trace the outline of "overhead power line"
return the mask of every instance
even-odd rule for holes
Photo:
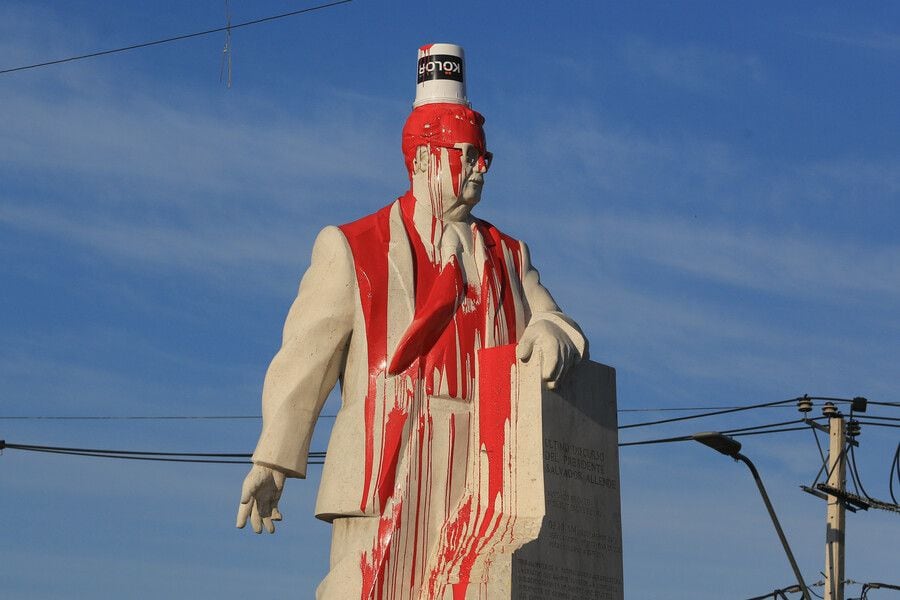
[[[324,9],[351,2],[353,0],[340,0],[280,14],[252,20],[232,25],[150,41],[117,48],[84,54],[22,66],[0,70],[0,75],[70,62],[128,51],[209,35],[215,33],[246,27]]]
[[[861,425],[865,425],[881,427],[900,428],[900,424],[896,424],[879,422],[863,420],[857,420]]]
[[[170,462],[205,463],[234,464],[250,464],[249,458],[253,455],[245,453],[205,453],[142,451],[106,449],[50,446],[25,444],[6,443],[0,440],[0,449],[6,448],[23,451],[80,456],[134,460]],[[310,460],[308,464],[322,464],[326,452],[310,452],[309,457],[315,460]]]
[[[714,405],[679,407],[642,407],[617,409],[617,413],[644,412],[673,412],[708,411],[701,414],[689,415],[674,418],[620,425],[618,429],[625,429],[702,418],[735,412],[767,408],[790,409],[789,403],[800,401],[801,397],[786,400],[750,405]],[[0,415],[0,420],[161,420],[260,420],[262,415],[252,415]],[[851,399],[806,396],[807,400],[825,400],[835,402],[850,403]],[[862,418],[879,420],[900,422],[900,418],[879,416],[865,414]],[[896,403],[868,401],[868,404],[884,406],[900,406]],[[319,418],[335,418],[336,414],[323,414]]]
[[[103,415],[79,416],[75,415],[71,416],[58,416],[50,415],[46,416],[30,415],[25,416],[0,416],[0,420],[253,420],[257,420],[261,419],[261,415],[201,415],[167,416],[156,415],[144,416],[125,416]],[[322,415],[321,418],[326,418],[330,415]]]
[[[644,408],[637,408],[617,409],[618,413],[641,412],[675,412],[698,411],[720,410],[744,408],[747,405],[708,405],[706,406],[680,407],[666,407]],[[771,406],[761,406],[758,408],[794,408],[790,406],[780,405],[775,405]]]
[[[755,435],[760,435],[805,430],[807,426],[776,428],[753,431],[748,431],[745,429],[760,429],[764,427],[775,427],[783,423],[773,423],[773,424],[749,428],[722,431],[721,433],[734,437],[739,437]],[[693,435],[682,435],[673,437],[650,439],[631,442],[622,442],[617,445],[620,447],[634,446],[643,445],[650,445],[694,440]]]
[[[248,464],[251,454],[243,453],[215,453],[143,451],[53,446],[10,443],[0,440],[0,450],[5,448],[15,450],[70,455],[137,460],[172,462],[213,463]],[[778,428],[793,421],[732,430],[728,430],[721,432],[735,437],[803,430],[807,426]],[[694,439],[690,435],[618,443],[620,447],[678,442]],[[321,451],[314,451],[309,453],[310,460],[307,464],[322,464],[327,452]]]
[[[0,415],[0,420],[145,420],[260,420],[262,415],[256,414],[254,415]],[[719,414],[718,411],[733,411],[748,410],[756,408],[793,408],[784,404],[794,400],[788,400],[766,405],[737,405],[727,406],[715,405],[684,407],[651,407],[623,408],[617,409],[617,413],[644,412],[662,412],[717,411],[711,414]],[[318,418],[335,418],[336,414],[323,414]],[[621,426],[620,428],[629,428],[643,425],[639,423],[637,424]],[[689,415],[688,419],[699,418],[707,415]]]
[[[798,401],[796,397],[791,399],[745,406],[713,411],[695,415],[690,415],[630,424],[624,425],[620,425],[619,429],[625,429],[677,422],[743,411],[761,408],[776,406]]]

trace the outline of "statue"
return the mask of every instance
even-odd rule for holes
[[[482,116],[470,108],[465,95],[463,49],[449,44],[435,44],[419,49],[417,98],[402,133],[402,148],[411,188],[393,203],[354,222],[321,230],[314,244],[311,261],[286,320],[282,346],[269,367],[264,383],[262,432],[243,486],[236,526],[243,527],[249,518],[255,532],[273,532],[281,516],[277,505],[287,478],[304,478],[312,430],[329,391],[340,380],[343,401],[334,423],[317,499],[316,516],[333,524],[331,570],[316,592],[320,600],[356,598],[465,598],[479,550],[487,546],[463,541],[463,530],[484,539],[493,535],[501,512],[502,448],[491,450],[491,434],[503,443],[504,421],[490,412],[505,401],[509,411],[509,367],[485,390],[485,365],[479,360],[483,349],[508,347],[509,362],[531,363],[547,387],[557,386],[571,366],[587,356],[587,342],[577,324],[562,312],[541,282],[525,244],[470,214],[479,201],[492,157],[486,146]],[[485,481],[472,483],[479,471]],[[477,448],[468,448],[477,434]]]

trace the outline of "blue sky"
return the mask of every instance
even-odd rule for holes
[[[415,51],[424,42],[448,41],[465,46],[472,106],[486,115],[489,146],[496,155],[478,214],[528,242],[545,284],[590,337],[593,358],[617,368],[620,409],[748,404],[812,394],[897,402],[900,343],[900,137],[900,33],[897,4],[781,3],[521,3],[387,4],[358,0],[349,5],[233,32],[233,87],[218,82],[224,34],[0,77],[0,416],[257,414],[262,378],[318,229],[372,212],[407,189],[398,136],[414,96]],[[318,466],[307,481],[290,481],[282,503],[286,519],[275,536],[256,536],[232,528],[244,467],[130,462],[9,452],[0,457],[0,514],[5,515],[0,556],[0,587],[14,598],[308,597],[327,567],[328,527],[312,518]],[[626,597],[631,599],[743,599],[791,584],[791,573],[748,472],[694,443],[621,449]],[[0,8],[0,69],[220,26],[225,20],[222,0],[191,2],[5,2]],[[250,452],[259,430],[255,421],[0,421],[0,437],[15,443],[206,452]],[[797,487],[811,482],[819,464],[811,433],[743,437],[745,452],[759,465],[807,582],[817,581],[824,562],[824,504]],[[855,580],[896,582],[899,530],[896,515],[874,511],[848,515],[847,577]],[[866,490],[884,500],[897,429],[864,427],[857,456]],[[623,441],[795,419],[796,410],[780,408],[623,432]],[[232,21],[237,22],[303,7],[294,2],[232,0]],[[672,414],[622,413],[622,424]],[[329,421],[322,419],[313,446],[324,450]],[[898,417],[896,408],[883,407],[870,413]]]

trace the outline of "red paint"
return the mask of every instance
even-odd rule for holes
[[[448,156],[448,160],[451,174],[451,178],[454,194],[458,199],[460,193],[462,181],[462,172],[463,164],[465,159],[462,150],[457,148],[448,148],[447,150]]]
[[[478,556],[479,549],[491,538],[495,536],[502,519],[495,519],[494,508],[497,495],[503,491],[503,453],[506,442],[505,429],[510,419],[512,390],[510,372],[516,362],[515,344],[511,344],[493,352],[480,354],[479,402],[479,436],[483,450],[487,455],[488,460],[487,487],[487,498],[482,498],[479,504],[484,507],[484,515],[480,517],[481,526],[475,536],[475,543],[470,544],[460,563],[459,584],[454,586],[454,600],[465,597],[471,571]],[[454,550],[448,547],[448,552]]]
[[[381,453],[380,467],[376,484],[376,488],[380,507],[384,507],[395,486],[396,465],[399,455],[398,451],[402,442],[402,433],[408,416],[407,412],[395,406],[389,413],[383,431],[383,447]],[[371,432],[367,430],[366,435],[370,438]]]
[[[352,251],[365,322],[369,371],[368,389],[364,409],[365,433],[365,465],[364,486],[360,509],[365,511],[369,503],[369,492],[374,460],[374,441],[376,385],[381,375],[382,366],[386,357],[387,311],[387,263],[388,255],[381,231],[387,227],[390,214],[390,206],[386,206],[376,213],[340,227]]]
[[[487,222],[476,220],[474,227],[486,250],[480,285],[462,285],[461,272],[454,259],[443,260],[435,243],[443,223],[435,218],[425,240],[412,225],[416,199],[409,193],[400,200],[401,215],[412,253],[415,276],[415,315],[387,369],[387,259],[390,241],[390,206],[361,220],[341,227],[353,255],[366,329],[369,382],[365,405],[365,464],[361,510],[366,514],[381,514],[377,538],[360,560],[365,600],[387,600],[405,595],[397,585],[410,591],[425,584],[431,598],[443,597],[443,578],[453,569],[458,569],[461,579],[451,587],[455,598],[464,598],[472,568],[482,548],[505,535],[510,521],[495,513],[494,500],[503,491],[505,427],[510,417],[509,367],[515,359],[513,345],[501,352],[503,365],[480,361],[477,351],[491,339],[490,346],[515,342],[522,324],[517,323],[512,278],[521,278],[521,247]],[[487,471],[452,470],[456,419],[452,419],[440,436],[451,444],[448,469],[439,473],[432,473],[434,426],[427,397],[443,388],[453,397],[474,400],[476,362],[480,373],[478,406],[479,420],[469,425],[475,427],[488,459]],[[418,552],[427,546],[427,516],[437,501],[450,512],[440,515],[444,522],[439,565],[425,573],[427,557]],[[433,498],[433,489],[449,489],[455,478],[476,481],[487,478],[487,498],[479,498],[480,483],[470,487],[477,495],[465,498]],[[385,397],[387,372],[395,370],[412,383],[395,397]],[[416,441],[405,473],[396,473],[405,433]],[[406,579],[398,579],[405,561],[411,558],[412,568]],[[401,520],[402,510],[415,510]],[[414,427],[408,427],[409,416],[414,416]],[[474,446],[464,452],[480,452]],[[449,509],[462,506],[454,515]]]
[[[504,428],[510,417],[512,392],[511,387],[510,370],[516,362],[515,353],[515,344],[510,344],[493,352],[481,354],[479,393],[480,420],[479,425],[480,440],[488,456],[489,464],[488,489],[489,505],[493,506],[493,499],[502,487]]]
[[[455,259],[451,260],[434,279],[427,298],[417,310],[413,321],[398,345],[388,371],[391,376],[403,372],[418,358],[426,353],[434,344],[453,318],[465,292],[465,288],[460,271]]]
[[[370,553],[365,553],[361,556],[360,563],[362,578],[361,600],[379,599],[383,597],[383,575],[389,555],[394,531],[399,527],[402,504],[398,502],[392,506],[390,514],[380,517],[376,540]]]
[[[486,142],[483,126],[485,120],[481,114],[464,105],[448,103],[433,103],[422,105],[413,109],[404,126],[402,134],[402,150],[404,155],[408,173],[412,174],[412,165],[416,148],[422,146],[452,148],[457,143],[469,143],[474,145],[483,156],[486,151]]]

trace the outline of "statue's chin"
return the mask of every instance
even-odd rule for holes
[[[460,200],[465,204],[469,206],[474,206],[480,201],[481,197],[481,188],[477,186],[477,189],[471,189],[475,186],[466,186],[463,191],[461,195]]]

